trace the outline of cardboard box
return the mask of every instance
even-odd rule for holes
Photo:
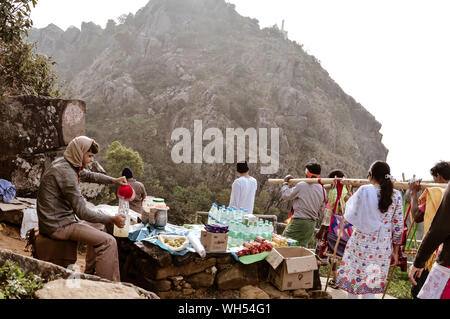
[[[299,288],[308,289],[313,287],[313,274],[314,270],[318,269],[316,259],[314,253],[302,247],[292,246],[290,247],[283,247],[273,248],[271,252],[267,257],[266,260],[271,266],[269,273],[269,281],[275,285],[280,291],[301,289]]]
[[[227,249],[228,237],[228,233],[213,233],[202,230],[201,233],[201,243],[204,247],[206,251],[211,252],[225,252]]]

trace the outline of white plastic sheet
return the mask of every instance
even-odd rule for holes
[[[27,231],[33,228],[37,228],[38,226],[38,218],[36,209],[34,204],[32,208],[28,208],[23,210],[23,216],[20,234],[21,238],[25,239]]]

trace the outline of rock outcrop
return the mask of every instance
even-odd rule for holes
[[[41,175],[45,169],[57,156],[61,156],[66,146],[74,137],[85,134],[85,102],[78,100],[66,100],[32,96],[20,96],[16,97],[6,97],[0,98],[0,143],[1,147],[0,162],[0,178],[11,181],[16,187],[17,196],[27,196],[34,197],[39,186]]]
[[[42,289],[38,290],[35,294],[38,299],[141,299],[141,297],[135,289],[118,283],[110,283],[87,280],[63,279],[58,279],[45,284]]]

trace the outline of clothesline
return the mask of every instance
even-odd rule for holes
[[[320,178],[322,179],[314,178],[294,178],[289,180],[289,184],[296,184],[300,182],[305,182],[311,184],[316,184],[320,182],[325,185],[326,184],[333,184],[335,180],[334,178]],[[348,185],[358,187],[371,183],[366,179],[355,179],[339,178],[336,180],[340,180],[343,185]],[[421,190],[429,187],[437,187],[446,188],[448,184],[440,183],[420,183]],[[395,189],[404,190],[410,189],[409,188],[408,182],[399,182],[395,181],[393,185]],[[268,179],[268,184],[282,184],[284,180],[282,179]]]

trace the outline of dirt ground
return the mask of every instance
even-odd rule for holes
[[[31,251],[25,248],[26,244],[26,240],[20,237],[20,228],[4,223],[0,223],[0,248],[11,250],[13,252],[24,256],[31,257]],[[76,264],[80,267],[80,271],[84,273],[85,265],[85,253],[78,251],[77,261]]]

